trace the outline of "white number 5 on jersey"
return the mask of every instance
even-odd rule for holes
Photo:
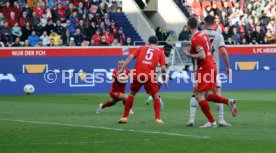
[[[150,47],[147,51],[145,58],[147,60],[151,60],[153,56],[153,51],[155,50],[151,48]]]

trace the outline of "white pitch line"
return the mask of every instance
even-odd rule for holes
[[[170,139],[149,139],[133,140],[124,140],[108,141],[89,141],[73,142],[61,142],[45,143],[30,142],[28,143],[16,143],[4,144],[0,144],[0,146],[21,146],[32,145],[30,146],[39,145],[79,145],[92,144],[109,143],[117,143],[134,142],[138,142],[155,141],[168,141],[183,140],[187,140],[192,138],[182,138],[178,139],[172,138]]]
[[[128,129],[114,128],[98,126],[88,125],[77,124],[65,123],[48,122],[34,121],[25,120],[9,119],[0,119],[2,121],[18,122],[25,123],[37,124],[46,125],[56,125],[60,126],[77,127],[86,128],[99,129],[115,131],[123,131],[139,133],[155,134],[162,135],[175,136],[184,137],[188,137],[192,139],[208,139],[211,137],[205,136],[187,135],[186,134],[174,133],[166,132],[150,131],[138,130]]]

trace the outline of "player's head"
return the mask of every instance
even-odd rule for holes
[[[119,59],[118,62],[118,67],[120,70],[123,66],[125,61],[123,59]]]
[[[150,36],[148,40],[148,41],[149,44],[153,44],[157,45],[158,43],[158,38],[155,36]]]
[[[196,17],[190,17],[188,20],[187,25],[189,30],[194,30],[198,28],[198,21]]]
[[[171,51],[172,47],[171,45],[166,43],[164,46],[164,53],[166,57],[169,57],[171,55]]]
[[[213,26],[214,24],[215,18],[213,16],[209,15],[205,17],[204,20],[205,27]]]

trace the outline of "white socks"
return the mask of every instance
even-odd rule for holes
[[[195,118],[196,110],[198,102],[197,101],[195,97],[191,97],[190,102],[190,117],[189,121],[194,122]]]
[[[224,121],[224,113],[223,104],[221,103],[216,103],[216,109],[218,114],[219,120],[220,121]]]

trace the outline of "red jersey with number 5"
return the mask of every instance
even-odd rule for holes
[[[215,67],[215,63],[213,59],[212,52],[212,48],[210,40],[208,35],[202,32],[198,31],[192,36],[191,47],[191,53],[193,54],[197,54],[199,52],[204,51],[206,56],[205,59],[199,60],[197,60],[197,65],[198,69],[203,68],[211,68]]]
[[[162,66],[166,64],[165,57],[163,51],[156,47],[157,46],[145,45],[147,46],[142,46],[132,53],[137,59],[135,67],[136,72],[136,76],[138,74],[144,73],[148,75],[152,73],[150,72],[156,73],[156,68],[159,62],[160,66]]]

